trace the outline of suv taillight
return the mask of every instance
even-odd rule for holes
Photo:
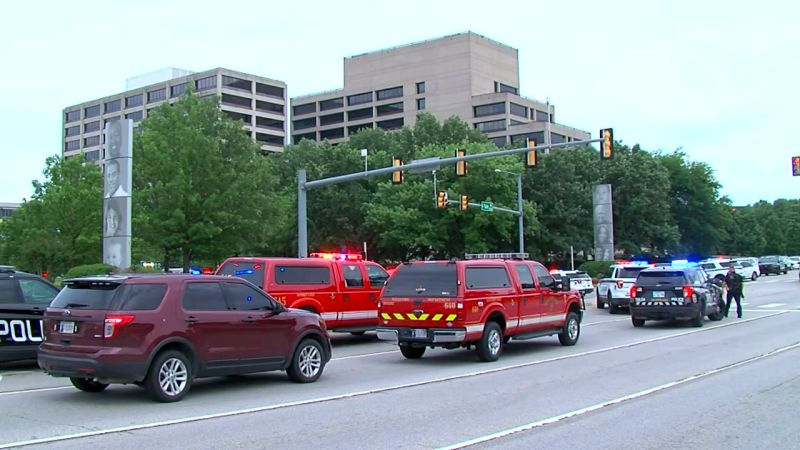
[[[120,327],[132,323],[134,319],[134,315],[106,315],[104,322],[104,337],[109,338],[113,337],[118,331]]]
[[[630,298],[636,298],[637,292],[637,287],[635,284],[630,287]]]
[[[689,300],[691,300],[694,295],[694,289],[692,286],[686,285],[687,286],[683,286],[683,295],[684,299]]]

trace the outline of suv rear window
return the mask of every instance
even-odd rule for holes
[[[326,285],[331,283],[330,271],[328,267],[310,266],[282,266],[275,266],[275,281],[279,284],[315,284]]]
[[[83,309],[100,310],[109,310],[113,299],[118,290],[119,284],[115,283],[92,281],[68,281],[60,292],[49,306],[57,308]]]
[[[245,261],[236,261],[226,263],[220,268],[218,274],[240,277],[248,281],[263,289],[264,269],[265,264],[259,262]]]
[[[455,264],[416,264],[412,265],[400,265],[384,288],[383,295],[387,297],[457,297],[457,276]]]
[[[636,278],[638,275],[644,268],[620,268],[618,271],[617,278]]]
[[[676,286],[680,286],[687,284],[684,277],[684,273],[680,271],[656,271],[652,272],[643,271],[639,275],[635,283],[640,286],[662,286],[667,285]]]

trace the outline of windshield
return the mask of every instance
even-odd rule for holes
[[[457,293],[457,277],[455,264],[416,264],[412,265],[400,265],[384,288],[383,296],[388,297],[455,297]]]

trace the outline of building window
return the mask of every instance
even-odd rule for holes
[[[100,144],[100,137],[101,136],[97,135],[96,136],[92,136],[90,137],[84,138],[83,146],[84,148],[96,146]]]
[[[372,92],[362,93],[348,96],[347,101],[349,106],[360,104],[367,103],[372,101]]]
[[[284,138],[282,136],[278,136],[264,133],[256,133],[256,141],[267,144],[275,146],[283,146],[284,142]]]
[[[161,101],[166,99],[166,88],[161,88],[151,91],[147,92],[147,102],[150,103]]]
[[[316,117],[310,117],[310,118],[295,120],[293,122],[293,130],[297,130],[315,127],[316,125]]]
[[[475,128],[482,132],[487,133],[497,131],[506,130],[506,123],[505,119],[500,119],[502,120],[497,120],[478,123],[475,124]]]
[[[252,116],[248,114],[246,114],[230,111],[224,110],[224,111],[231,119],[235,120],[239,120],[243,122],[243,124],[250,125],[252,125]]]
[[[231,105],[249,109],[251,109],[252,102],[251,99],[224,93],[222,94],[221,103],[224,104]]]
[[[84,133],[88,133],[97,131],[101,129],[101,122],[98,120],[96,121],[84,124]]]
[[[373,117],[373,110],[370,106],[369,108],[365,108],[348,111],[348,120],[351,121],[367,118]]]
[[[379,116],[401,113],[403,112],[403,104],[401,101],[396,103],[381,105],[376,107],[376,114]]]
[[[187,83],[180,83],[182,84],[175,85],[170,87],[170,96],[173,97],[177,97],[181,95],[186,91],[187,87]]]
[[[197,92],[199,92],[215,88],[217,85],[217,78],[218,77],[214,76],[207,77],[195,80],[195,88]]]
[[[550,144],[558,144],[566,142],[566,139],[563,135],[555,133],[551,133],[550,136]]]
[[[493,143],[495,146],[499,147],[503,147],[507,145],[507,137],[505,136],[501,136],[497,137],[491,138],[488,140]]]
[[[348,136],[350,136],[364,129],[372,129],[374,125],[370,122],[371,123],[367,123],[351,126],[348,127]]]
[[[294,144],[298,144],[301,140],[306,139],[313,141],[316,141],[316,132],[311,132],[313,133],[309,133],[293,135],[292,139],[293,143]]]
[[[135,122],[141,121],[143,116],[143,112],[141,111],[135,111],[125,115],[125,118],[133,120]]]
[[[549,121],[548,120],[548,116],[547,112],[543,111],[540,111],[536,110],[536,121],[545,122]],[[552,121],[552,116],[551,119]]]
[[[270,85],[261,83],[256,83],[256,92],[259,94],[280,98],[284,98],[284,88],[277,86]]]
[[[404,124],[403,118],[396,119],[392,119],[378,122],[376,122],[377,127],[386,130],[393,130],[402,128]]]
[[[425,110],[426,108],[426,102],[425,98],[420,98],[416,100],[417,106],[417,110]]]
[[[495,92],[502,93],[511,93],[517,95],[519,90],[515,87],[498,82],[495,82]]]
[[[94,106],[86,107],[84,110],[84,118],[88,118],[95,117],[99,115],[100,115],[100,105],[92,105]]]
[[[510,104],[510,113],[520,117],[524,117],[527,118],[528,116],[528,111],[526,107],[512,102]]]
[[[539,145],[544,143],[544,132],[534,132],[530,133],[515,135],[511,135],[511,143],[515,145],[519,144],[521,145],[525,145],[528,139],[532,139]]]
[[[320,140],[331,139],[336,139],[344,137],[344,128],[335,128],[328,130],[320,131]]]
[[[258,127],[267,128],[278,130],[284,130],[284,121],[264,117],[256,116],[256,124]]]
[[[416,85],[416,93],[419,94],[424,94],[425,92],[425,82],[417,82]]]
[[[330,99],[319,102],[319,110],[322,111],[341,108],[345,105],[342,97],[338,98]]]
[[[381,90],[377,91],[377,100],[379,101],[393,98],[402,97],[403,93],[403,89],[401,85],[400,87],[395,87]]]
[[[316,103],[309,103],[305,104],[293,106],[293,115],[302,115],[311,113],[316,112]]]
[[[98,161],[100,156],[100,152],[99,150],[95,150],[93,151],[85,152],[84,155],[84,160],[87,161]]]
[[[125,107],[128,108],[142,105],[143,99],[143,95],[141,94],[137,94],[125,98]]]
[[[344,113],[336,113],[334,114],[325,115],[319,117],[320,126],[330,125],[331,124],[340,123],[344,121]]]
[[[475,106],[474,109],[474,117],[480,117],[499,114],[504,114],[506,111],[506,106],[505,102],[499,102],[490,104]]]
[[[284,114],[284,105],[258,100],[256,100],[256,110],[265,112],[269,112],[276,113],[282,115]]]
[[[65,129],[65,137],[77,136],[80,132],[80,125],[74,125],[76,126],[72,126]]]
[[[223,87],[247,91],[251,91],[252,85],[251,81],[229,76],[223,74],[222,79]]]
[[[65,122],[67,123],[75,121],[80,119],[80,110],[76,110],[72,111],[69,111],[65,113]]]
[[[522,122],[517,120],[511,119],[510,120],[510,126],[522,125],[526,124],[526,122]]]
[[[80,140],[74,140],[70,141],[66,141],[65,144],[65,151],[69,151],[78,150],[80,147]]]
[[[116,99],[108,102],[105,102],[104,107],[104,113],[106,114],[119,111],[121,108],[121,101],[120,99]]]
[[[115,121],[120,120],[120,117],[118,116],[114,116],[116,117],[111,117],[104,119],[103,124],[104,122],[104,126],[109,123]]]

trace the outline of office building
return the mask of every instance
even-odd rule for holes
[[[391,130],[414,125],[418,113],[427,111],[442,121],[456,114],[473,127],[485,133],[489,139],[500,147],[509,143],[524,145],[527,138],[535,139],[537,144],[546,143],[556,143],[590,139],[590,133],[557,123],[552,104],[520,96],[518,50],[471,32],[469,32],[344,58],[344,89],[291,98],[291,135],[293,144],[304,138],[319,141],[342,142],[358,130],[375,127]]]
[[[134,126],[147,116],[150,110],[165,102],[174,102],[191,85],[199,96],[215,95],[221,98],[220,109],[231,117],[243,121],[243,126],[253,140],[261,145],[262,152],[282,152],[285,141],[286,101],[286,86],[284,82],[222,68],[196,73],[172,69],[142,76],[128,81],[127,91],[69,107],[63,109],[62,150],[65,159],[84,152],[84,159],[98,161],[104,159],[101,153],[104,127],[107,122],[124,118],[133,119]]]
[[[11,217],[17,209],[19,209],[21,205],[20,203],[0,202],[0,222],[4,221],[3,220]]]

